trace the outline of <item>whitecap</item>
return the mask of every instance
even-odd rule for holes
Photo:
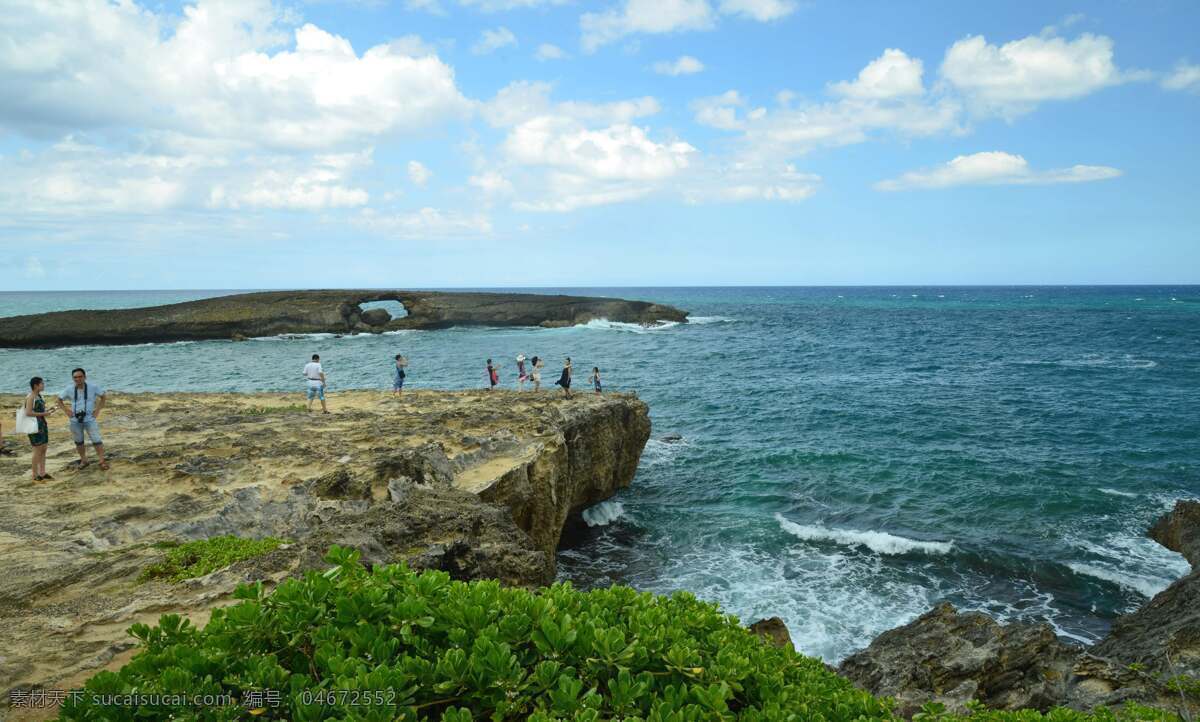
[[[719,323],[730,323],[735,321],[735,319],[721,316],[689,316],[686,322],[690,325],[701,325]]]
[[[625,511],[621,503],[616,501],[607,500],[601,502],[586,509],[582,513],[582,517],[589,527],[606,526],[622,516]]]
[[[775,517],[783,530],[805,541],[824,541],[851,547],[864,546],[877,554],[886,555],[898,555],[917,552],[936,555],[949,553],[953,547],[953,543],[914,540],[884,532],[841,529],[831,529],[817,525],[802,525],[787,520],[777,512]]]
[[[1099,488],[1098,491],[1106,494],[1124,497],[1136,498],[1137,494],[1132,493],[1110,488]]]
[[[647,441],[641,457],[641,462],[648,466],[669,463],[684,449],[691,445],[686,439],[674,440],[669,442],[653,438]]]
[[[578,324],[574,328],[584,328],[592,330],[612,330],[636,333],[640,334],[662,330],[680,325],[680,322],[672,321],[661,321],[651,325],[611,321],[607,319],[594,319],[582,324]]]
[[[1148,598],[1153,597],[1168,586],[1159,580],[1128,573],[1124,573],[1114,569],[1083,563],[1072,562],[1067,565],[1076,574],[1088,576],[1119,585],[1143,595]]]

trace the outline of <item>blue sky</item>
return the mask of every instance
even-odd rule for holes
[[[1200,203],[1195,202],[1200,158],[1200,5],[1188,2],[980,3],[805,2],[801,0],[410,0],[291,2],[210,0],[182,3],[33,0],[0,12],[0,237],[13,265],[0,289],[818,284],[1200,283]]]

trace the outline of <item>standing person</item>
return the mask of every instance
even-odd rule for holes
[[[593,384],[595,393],[598,396],[602,394],[602,387],[599,368],[594,366],[591,380]]]
[[[564,366],[560,378],[555,384],[561,386],[564,392],[564,396],[569,398],[571,395],[570,389],[572,374],[572,366],[570,357],[565,357]]]
[[[45,462],[48,445],[48,425],[45,417],[54,412],[53,408],[47,411],[44,400],[41,394],[45,386],[44,380],[40,377],[33,377],[30,381],[31,390],[24,400],[25,409],[25,416],[37,418],[38,432],[28,435],[33,450],[32,461],[32,481],[53,480],[52,476],[46,473]]]
[[[393,386],[394,396],[398,397],[401,396],[406,377],[406,372],[405,368],[407,364],[407,360],[400,354],[395,355],[395,365],[393,371]]]
[[[313,354],[310,362],[304,366],[303,373],[307,383],[307,410],[311,412],[314,398],[319,399],[323,413],[328,415],[325,398],[326,377],[318,354]]]
[[[533,389],[535,392],[540,390],[541,374],[541,370],[544,365],[544,361],[537,356],[533,356],[531,363],[531,376],[533,384]]]
[[[87,382],[85,369],[75,368],[72,372],[73,384],[62,391],[57,400],[58,408],[71,416],[69,425],[80,461],[79,469],[87,468],[88,464],[84,440],[85,430],[92,443],[102,470],[108,470],[109,466],[105,459],[103,443],[98,423],[98,419],[106,402],[106,391],[100,386]],[[73,402],[69,412],[63,402],[69,398]]]
[[[522,354],[517,354],[516,359],[518,374],[518,386],[519,390],[524,390],[524,385],[528,377],[526,372],[525,363],[526,357]]]
[[[499,382],[498,367],[493,365],[493,361],[489,358],[487,361],[487,370],[489,381],[489,390],[493,390],[497,386]]]

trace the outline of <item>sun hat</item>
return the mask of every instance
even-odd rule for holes
[[[523,354],[519,354],[515,357],[518,362],[522,362],[526,360],[526,358]]]

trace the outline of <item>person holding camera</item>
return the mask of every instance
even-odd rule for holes
[[[88,464],[84,442],[85,430],[94,447],[101,470],[108,470],[109,466],[105,459],[102,439],[98,423],[98,419],[105,403],[105,390],[97,385],[88,383],[84,369],[78,367],[72,371],[73,384],[60,393],[57,402],[59,409],[70,416],[69,426],[80,458],[79,469],[87,468]],[[68,412],[63,402],[71,399],[71,407]]]

